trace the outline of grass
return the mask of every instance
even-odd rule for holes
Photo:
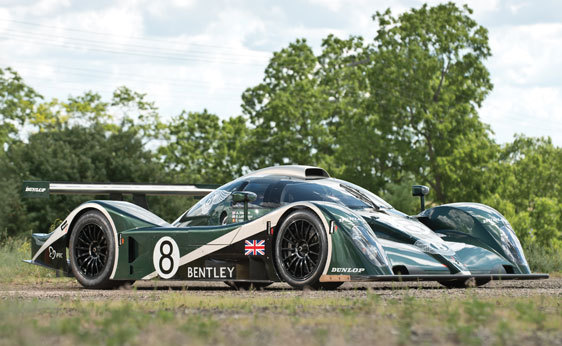
[[[306,292],[284,291],[238,293],[227,291],[208,294],[190,290],[165,292],[132,290],[120,295],[79,299],[80,295],[63,295],[59,298],[24,299],[5,295],[0,300],[0,345],[30,345],[39,343],[64,345],[85,344],[129,345],[164,344],[269,344],[273,345],[286,344],[336,345],[351,344],[459,344],[474,345],[551,344],[562,340],[562,303],[559,296],[536,295],[515,298],[509,295],[491,298],[476,296],[477,291],[467,290],[464,294],[451,297],[444,295],[431,299],[415,298],[411,289],[383,298],[374,291],[359,291],[325,296]],[[57,282],[74,279],[55,278],[54,272],[21,262],[29,257],[29,245],[23,241],[15,240],[5,243],[0,249],[0,285],[10,282],[11,286]]]
[[[56,278],[56,272],[39,266],[27,264],[23,260],[31,259],[31,255],[30,244],[28,240],[8,238],[0,247],[0,283],[40,283],[52,280]],[[57,278],[57,280],[71,280],[69,279]]]
[[[376,342],[382,344],[436,343],[445,344],[493,344],[530,343],[545,344],[552,343],[561,338],[562,312],[559,299],[551,296],[524,298],[515,303],[508,297],[483,301],[473,297],[462,299],[423,300],[411,297],[383,300],[371,292],[360,298],[343,298],[321,299],[307,296],[273,297],[256,292],[254,297],[225,296],[213,297],[196,296],[186,292],[171,292],[164,297],[134,301],[90,301],[59,299],[37,300],[6,299],[0,302],[0,344],[17,344],[22,345],[42,343],[72,344],[143,345],[154,343],[227,344],[311,344],[315,345],[336,344],[363,344]]]

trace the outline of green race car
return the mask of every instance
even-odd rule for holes
[[[430,190],[424,186],[414,186],[413,194],[422,198],[422,213],[411,217],[395,209],[378,196],[352,183],[332,178],[322,168],[307,166],[277,166],[259,170],[214,189],[204,186],[184,185],[60,184],[40,182],[25,182],[24,193],[32,196],[56,193],[107,194],[119,200],[123,194],[132,194],[135,204],[118,200],[89,201],[75,208],[51,234],[36,233],[32,235],[32,259],[28,262],[56,269],[75,277],[85,288],[112,288],[127,282],[152,279],[222,281],[236,288],[264,287],[274,282],[285,282],[296,288],[334,289],[347,281],[409,281],[426,280],[437,281],[448,287],[462,287],[485,284],[491,280],[528,279],[548,278],[548,274],[532,274],[517,238],[508,221],[493,208],[478,203],[454,203],[423,210],[423,198]],[[145,195],[152,194],[177,194],[206,196],[171,224],[147,210]]]

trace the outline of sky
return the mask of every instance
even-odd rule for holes
[[[146,93],[149,100],[154,101],[165,119],[182,112],[207,110],[224,118],[241,114],[241,94],[246,88],[257,85],[263,78],[265,68],[272,54],[299,38],[305,38],[315,51],[320,52],[321,40],[331,33],[342,38],[360,34],[368,41],[373,40],[377,27],[370,17],[376,12],[390,8],[395,15],[421,5],[425,2],[434,5],[442,1],[393,0],[320,0],[252,1],[150,0],[82,1],[60,0],[0,0],[0,67],[12,67],[20,73],[24,80],[47,99],[56,98],[63,100],[90,90],[100,93],[108,101],[116,87],[125,85],[138,92]],[[556,146],[562,146],[562,0],[475,0],[466,2],[474,11],[473,18],[489,30],[489,38],[493,56],[486,61],[494,87],[479,111],[481,120],[490,125],[498,143],[510,142],[516,132],[530,136],[550,136]]]

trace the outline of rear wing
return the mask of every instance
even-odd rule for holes
[[[187,196],[205,196],[220,186],[219,185],[203,184],[183,185],[161,184],[133,184],[111,183],[78,183],[58,182],[36,181],[24,181],[22,191],[23,197],[32,198],[47,198],[51,195],[108,195],[111,200],[123,200],[123,195],[132,195],[134,203],[144,208],[148,209],[148,205],[146,197],[150,195],[157,196],[166,196],[170,195]]]

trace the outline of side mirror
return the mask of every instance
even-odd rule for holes
[[[255,201],[257,199],[257,195],[253,192],[249,191],[233,191],[231,194],[233,202],[237,203],[239,202],[243,202],[244,204],[244,221],[248,221],[248,203],[251,202]]]
[[[425,211],[425,202],[424,197],[428,194],[430,190],[429,187],[421,185],[415,185],[413,186],[412,187],[412,195],[415,196],[419,196],[420,198],[420,207],[421,211]]]

